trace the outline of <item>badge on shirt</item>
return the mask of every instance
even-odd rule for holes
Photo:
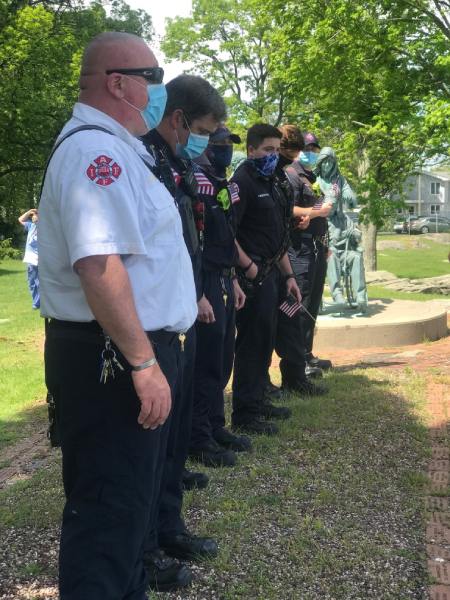
[[[122,170],[118,163],[111,158],[105,155],[100,155],[87,167],[86,173],[89,179],[98,185],[103,186],[107,186],[112,184],[120,177]]]

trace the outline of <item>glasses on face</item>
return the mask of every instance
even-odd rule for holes
[[[163,82],[164,73],[164,69],[160,67],[151,67],[147,68],[127,68],[109,69],[105,71],[107,75],[114,73],[122,74],[130,76],[133,75],[142,77],[150,84],[159,84]]]

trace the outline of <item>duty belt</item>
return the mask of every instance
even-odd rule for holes
[[[103,344],[105,335],[103,329],[97,321],[83,322],[77,322],[61,320],[49,317],[46,321],[46,333],[54,337],[65,338],[71,339],[75,341],[83,341],[93,343]],[[172,332],[162,329],[159,330],[151,331],[146,332],[150,339],[155,343],[171,345],[176,338],[181,340],[185,338],[184,333]]]
[[[315,242],[318,242],[325,246],[329,245],[328,244],[328,235],[327,233],[322,235],[322,236],[310,234],[311,233],[301,233],[301,238],[304,239],[310,239]]]

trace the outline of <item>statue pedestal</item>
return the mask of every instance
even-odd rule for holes
[[[323,349],[332,348],[348,348],[387,347],[413,344],[437,340],[447,335],[447,308],[444,301],[431,301],[421,302],[409,300],[375,299],[369,301],[367,313],[363,315],[354,310],[344,308],[338,317],[338,310],[326,306],[325,314],[319,316],[315,332],[314,347],[314,352],[319,354]]]

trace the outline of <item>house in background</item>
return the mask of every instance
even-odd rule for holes
[[[405,195],[405,201],[408,213],[423,216],[430,216],[438,215],[450,218],[450,171],[432,171],[422,170],[407,178],[404,189]]]

